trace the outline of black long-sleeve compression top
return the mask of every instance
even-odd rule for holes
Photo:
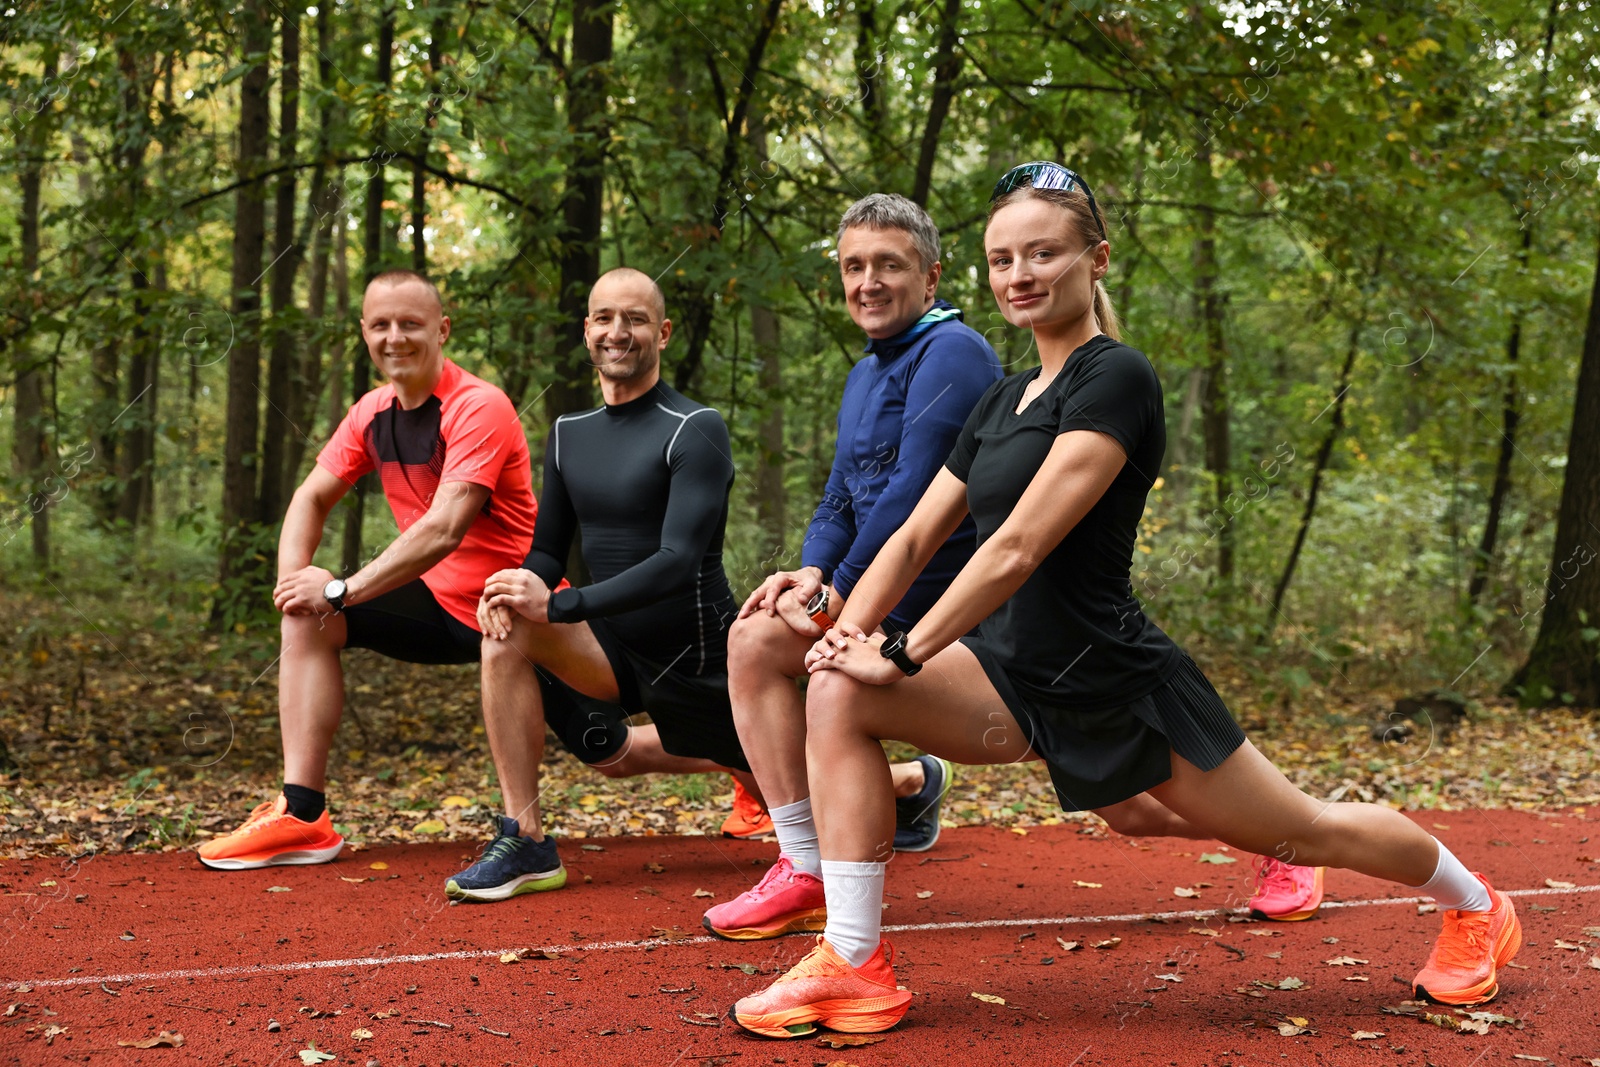
[[[626,403],[558,417],[547,441],[543,485],[532,546],[524,565],[553,588],[563,576],[574,532],[581,529],[583,557],[593,584],[555,592],[548,607],[551,622],[569,623],[603,617],[614,634],[639,655],[685,674],[723,673],[726,669],[726,637],[736,609],[721,560],[733,468],[727,427],[718,411],[691,401],[661,382],[644,395]]]

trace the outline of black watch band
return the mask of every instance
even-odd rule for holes
[[[886,639],[880,648],[880,654],[891,661],[908,677],[914,676],[922,669],[923,665],[912,661],[905,651],[906,636],[905,632],[894,632],[886,635]]]

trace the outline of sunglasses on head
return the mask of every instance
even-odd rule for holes
[[[1098,226],[1104,240],[1106,229],[1092,192],[1086,181],[1074,171],[1060,164],[1049,161],[1033,161],[1016,166],[1007,171],[996,183],[990,197],[991,203],[1003,196],[1018,189],[1028,187],[1041,190],[1082,191],[1087,198],[1091,214]]]

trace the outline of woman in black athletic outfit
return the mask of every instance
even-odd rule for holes
[[[1008,322],[1032,330],[1042,366],[995,383],[973,410],[946,464],[901,530],[888,541],[863,577],[841,618],[808,655],[808,763],[822,856],[853,875],[827,881],[827,928],[816,949],[766,991],[735,1004],[731,1016],[748,1030],[784,1038],[815,1029],[886,1030],[903,1016],[911,994],[897,988],[880,925],[883,873],[895,824],[890,776],[880,740],[904,740],[952,761],[979,764],[1043,757],[1066,810],[1112,805],[1146,790],[1191,824],[1239,848],[1300,864],[1344,867],[1418,888],[1439,900],[1445,926],[1416,984],[1418,992],[1450,1004],[1480,1003],[1497,993],[1497,974],[1521,944],[1512,901],[1462,865],[1445,847],[1395,810],[1369,804],[1323,803],[1299,791],[1248,742],[1194,662],[1142,612],[1128,580],[1138,523],[1165,448],[1162,396],[1156,372],[1142,353],[1118,341],[1119,327],[1101,281],[1110,266],[1104,222],[1082,177],[1056,163],[1015,167],[996,185],[985,240],[991,288]],[[906,634],[872,633],[944,539],[970,511],[981,546],[936,605]]]

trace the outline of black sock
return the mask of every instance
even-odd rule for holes
[[[283,792],[286,799],[288,812],[296,818],[306,822],[316,821],[326,809],[326,798],[324,793],[299,785],[284,783]]]

